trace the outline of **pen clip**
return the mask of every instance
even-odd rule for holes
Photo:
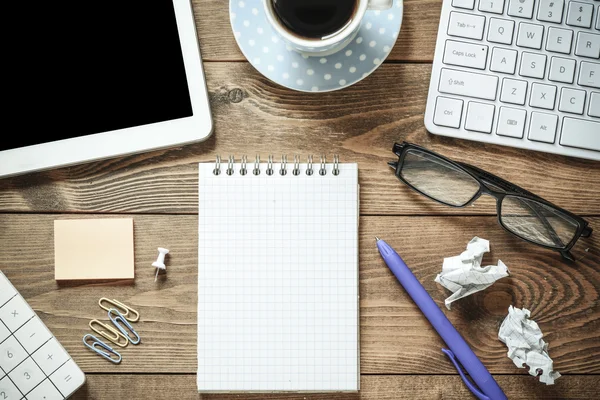
[[[459,373],[462,379],[471,392],[480,400],[490,400],[490,398],[481,392],[467,377],[464,373],[453,352],[447,349],[442,348],[442,352],[448,356],[455,367]]]

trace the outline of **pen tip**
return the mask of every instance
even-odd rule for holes
[[[376,241],[379,241],[380,239],[380,237],[379,239],[376,235],[375,237]]]

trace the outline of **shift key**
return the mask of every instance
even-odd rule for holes
[[[498,77],[490,75],[481,74],[442,68],[440,76],[439,88],[437,89],[442,93],[460,95],[487,100],[495,100],[498,83]]]

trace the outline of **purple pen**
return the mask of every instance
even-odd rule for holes
[[[389,246],[386,242],[376,237],[378,249],[386,264],[444,341],[449,349],[441,349],[450,359],[468,388],[479,400],[498,400],[507,399],[507,397],[489,372],[431,297],[394,249]],[[460,366],[466,370],[476,386],[467,378]]]

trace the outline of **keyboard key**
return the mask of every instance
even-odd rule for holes
[[[495,100],[498,83],[498,77],[494,76],[442,68],[441,71],[438,91],[442,93],[453,94],[489,100]]]
[[[529,77],[543,79],[545,74],[546,55],[526,52],[523,52],[521,56],[521,62],[519,74],[520,75],[525,77]]]
[[[482,40],[485,22],[485,17],[481,16],[452,11],[450,14],[450,18],[448,26],[448,35],[466,38]]]
[[[581,86],[586,86],[596,88],[600,88],[600,63],[582,62],[580,64],[580,70],[578,80],[578,84]]]
[[[541,49],[544,27],[540,25],[520,22],[519,29],[517,37],[517,46],[536,49]]]
[[[500,19],[498,18],[490,18],[488,32],[487,40],[491,42],[503,44],[512,44],[512,40],[515,22],[511,20]]]
[[[452,0],[452,6],[457,8],[470,9],[472,10],[474,8],[474,4],[475,0]]]
[[[454,128],[459,128],[461,120],[463,104],[464,101],[440,96],[437,97],[437,98],[434,116],[434,123],[439,126],[444,126]]]
[[[590,98],[589,108],[588,115],[600,118],[600,93],[598,92],[592,92]]]
[[[32,355],[35,362],[39,365],[46,375],[51,375],[55,371],[70,358],[70,357],[54,337]]]
[[[596,24],[596,29],[599,30],[600,30],[600,7],[599,5],[597,11],[596,15],[597,13]]]
[[[522,138],[524,133],[524,129],[526,117],[526,111],[522,109],[518,109],[506,107],[500,107],[499,115],[496,133],[502,136],[506,136],[518,138]]]
[[[556,86],[537,83],[533,83],[532,86],[529,105],[532,107],[541,108],[550,110],[554,109],[556,96],[557,88]]]
[[[24,348],[23,348],[13,336],[11,336],[3,342],[0,346],[0,367],[7,373],[9,372],[25,359],[29,356],[28,355]]]
[[[576,61],[573,59],[569,59],[557,57],[552,57],[551,62],[549,75],[548,80],[553,81],[567,83],[573,83],[576,65]]]
[[[7,376],[0,380],[0,400],[19,400],[23,398],[21,393]]]
[[[547,37],[546,46],[546,50],[559,53],[568,54],[571,52],[571,48],[573,36],[573,31],[570,30],[551,27],[549,27]]]
[[[504,9],[504,0],[480,0],[479,7],[478,6],[479,11],[493,13],[498,14],[502,14]]]
[[[6,327],[0,320],[0,343],[1,343],[12,334],[10,332]]]
[[[577,36],[577,41],[575,49],[575,54],[579,56],[592,58],[596,59],[600,58],[600,34],[596,34],[581,32],[579,32]]]
[[[540,0],[537,17],[538,20],[543,21],[557,23],[561,23],[562,19],[564,4],[564,0]]]
[[[8,375],[22,393],[26,394],[46,378],[44,374],[31,358],[28,358],[18,366],[11,372]]]
[[[577,119],[567,117],[563,118],[562,133],[560,141],[560,144],[565,146],[581,148],[591,150],[600,151],[600,122]]]
[[[548,143],[554,143],[556,131],[558,123],[558,116],[554,114],[541,113],[537,112],[532,112],[528,135],[529,140]]]
[[[39,348],[52,337],[52,335],[39,318],[32,318],[15,333],[15,336],[28,353],[31,354]]]
[[[64,400],[64,398],[60,392],[56,389],[50,380],[46,379],[39,385],[32,390],[27,396],[27,400]]]
[[[443,61],[445,64],[468,67],[482,70],[485,69],[488,50],[488,46],[473,44],[451,40],[447,40],[444,52]]]
[[[573,89],[567,88],[562,88],[561,93],[561,97],[559,105],[559,110],[564,112],[576,114],[583,114],[583,111],[585,102],[586,92],[582,90]]]
[[[465,129],[485,133],[491,133],[494,114],[495,110],[495,106],[471,101],[468,104],[468,108],[466,116]]]
[[[496,47],[492,51],[492,56],[490,64],[490,70],[494,72],[500,72],[510,74],[514,74],[516,70],[517,52],[516,50],[512,50]]]
[[[2,320],[11,332],[14,332],[26,322],[35,315],[34,313],[25,301],[21,296],[15,296],[0,309],[0,320]]]
[[[531,19],[533,15],[534,4],[535,0],[510,0],[507,13],[509,14],[507,15],[523,18]]]
[[[16,290],[14,288],[2,274],[0,274],[0,307],[2,307],[5,303],[17,294]]]
[[[592,4],[573,1],[570,1],[568,7],[568,11],[566,23],[567,25],[581,27],[590,28],[592,20],[593,8],[594,7]]]
[[[66,396],[74,391],[85,383],[85,376],[72,359],[64,364],[55,372],[50,376],[50,379],[63,395]]]
[[[515,104],[524,105],[526,96],[528,83],[526,81],[504,78],[503,81],[501,94],[500,99],[501,102]]]

